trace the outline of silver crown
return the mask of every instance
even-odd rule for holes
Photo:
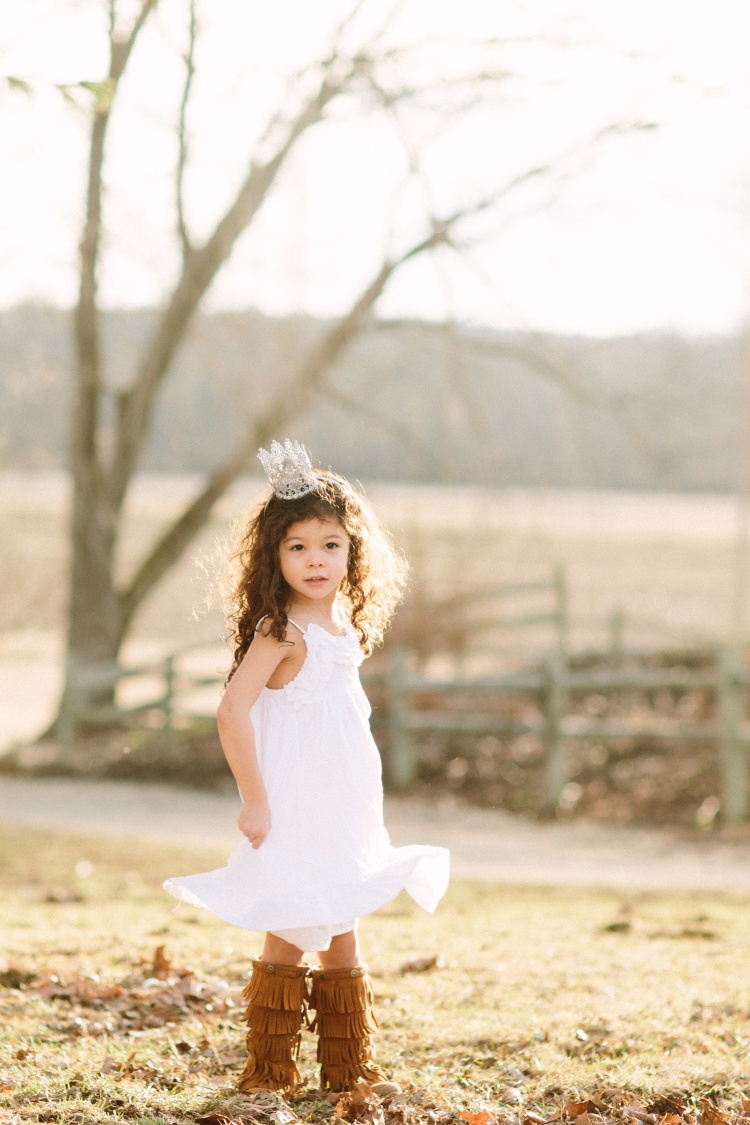
[[[314,473],[308,451],[299,443],[286,439],[283,446],[272,440],[270,452],[262,448],[258,451],[258,457],[273,487],[276,496],[282,499],[292,499],[300,497],[315,490],[318,484],[318,479]]]

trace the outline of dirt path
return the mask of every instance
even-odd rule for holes
[[[389,798],[386,803],[386,820],[394,843],[423,842],[451,848],[453,873],[459,877],[496,882],[648,888],[683,888],[750,891],[750,841],[682,840],[672,831],[621,828],[588,822],[536,823],[498,811],[437,806],[409,799]],[[2,778],[0,782],[0,825],[61,830],[72,833],[126,835],[232,848],[240,838],[234,825],[238,804],[235,795],[197,792],[165,786],[128,783]]]

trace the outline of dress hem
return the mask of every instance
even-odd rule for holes
[[[360,917],[369,914],[390,902],[404,889],[420,907],[433,914],[449,882],[449,851],[443,848],[412,845],[402,850],[416,849],[420,854],[406,857],[386,872],[381,870],[372,878],[370,887],[364,882],[321,888],[316,895],[317,903],[306,910],[300,908],[298,892],[290,894],[288,902],[278,896],[261,902],[256,899],[244,907],[235,900],[231,905],[218,900],[222,895],[206,893],[205,887],[190,888],[190,883],[198,883],[219,873],[214,871],[203,875],[167,879],[162,886],[173,896],[194,906],[206,909],[228,923],[256,932],[338,925],[343,918]]]

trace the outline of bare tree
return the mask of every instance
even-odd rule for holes
[[[215,503],[237,477],[251,465],[258,446],[283,431],[323,396],[342,396],[329,380],[332,370],[352,340],[372,324],[374,308],[393,276],[407,263],[438,248],[458,244],[462,223],[486,211],[529,180],[552,173],[556,162],[526,170],[482,198],[444,215],[425,210],[424,229],[411,243],[386,254],[345,314],[325,329],[283,383],[283,387],[244,431],[243,438],[146,554],[124,585],[115,580],[115,560],[124,502],[150,431],[158,396],[196,310],[242,234],[250,227],[301,139],[324,118],[335,100],[356,94],[388,111],[419,92],[394,74],[399,50],[387,46],[381,30],[352,50],[351,22],[364,5],[358,2],[325,53],[291,84],[288,98],[268,122],[235,195],[207,237],[199,243],[192,237],[185,214],[184,183],[189,160],[186,122],[195,69],[196,21],[195,0],[186,0],[188,45],[176,133],[175,231],[180,253],[179,272],[126,388],[116,394],[113,433],[105,435],[104,418],[107,391],[97,287],[102,251],[103,177],[108,129],[127,66],[158,0],[142,0],[127,33],[120,32],[116,0],[109,0],[109,69],[104,81],[87,85],[93,96],[84,227],[80,243],[80,288],[74,322],[76,366],[70,451],[73,483],[72,544],[67,648],[70,669],[116,659],[138,608],[205,524]],[[460,101],[480,98],[482,89],[503,80],[506,72],[485,70],[455,79]]]

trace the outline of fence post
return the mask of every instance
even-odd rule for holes
[[[562,790],[568,779],[568,768],[567,757],[562,735],[562,721],[565,707],[564,666],[559,654],[553,652],[545,660],[542,666],[541,698],[543,719],[544,765],[544,791],[545,805],[549,810],[556,807]]]
[[[74,756],[77,744],[77,716],[79,705],[79,695],[76,658],[69,653],[66,660],[65,673],[65,684],[56,725],[56,735],[61,759],[70,762]]]
[[[168,655],[164,662],[164,674],[165,690],[163,706],[164,719],[163,736],[165,747],[169,750],[173,745],[174,727],[173,723],[174,709],[175,655]]]
[[[386,762],[386,777],[390,787],[396,790],[407,788],[416,779],[417,765],[412,736],[409,726],[410,704],[407,678],[408,670],[407,662],[408,654],[404,649],[394,648],[390,655],[387,676],[388,710],[387,720],[388,728],[388,752]]]
[[[717,652],[717,697],[720,725],[719,758],[722,814],[726,823],[736,823],[747,819],[749,798],[748,787],[748,753],[741,741],[741,725],[743,714],[743,689],[739,679],[739,664],[737,650],[724,646]]]
[[[568,651],[569,643],[568,594],[566,575],[565,570],[562,564],[556,564],[554,571],[553,581],[556,603],[555,616],[557,631],[557,646],[559,657],[564,660]]]

